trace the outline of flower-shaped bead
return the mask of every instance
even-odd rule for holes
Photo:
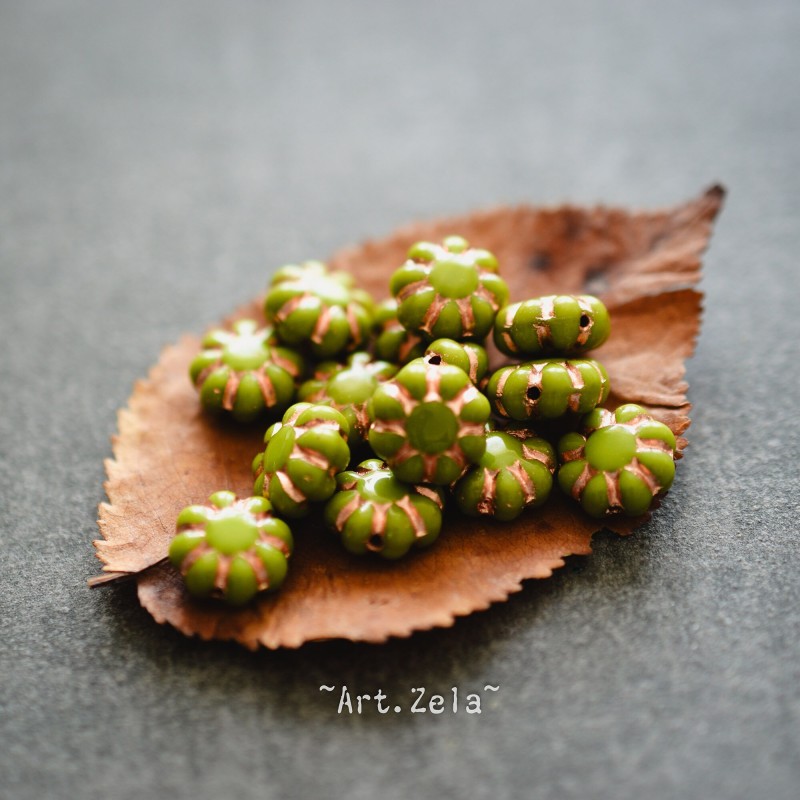
[[[401,369],[395,378],[380,385],[370,400],[369,409],[372,422],[369,433],[369,442],[374,452],[386,462],[400,480],[411,483],[450,484],[461,476],[469,465],[480,458],[485,448],[485,425],[490,413],[489,403],[460,368],[445,363],[429,364],[423,359],[416,359]]]
[[[500,368],[491,376],[486,389],[494,410],[499,416],[520,421],[531,419],[555,419],[569,412],[584,414],[605,401],[610,389],[608,376],[604,368],[599,362],[589,359],[543,359]]]
[[[473,342],[460,342],[450,339],[442,338],[431,342],[427,347],[423,356],[425,361],[432,364],[439,364],[443,362],[459,367],[466,372],[474,384],[481,387],[485,384],[485,377],[488,370],[488,355],[486,350],[483,346]]]
[[[377,306],[374,319],[373,340],[373,348],[376,358],[398,364],[405,364],[423,355],[425,351],[425,344],[422,338],[408,331],[400,322],[397,315],[397,301],[393,298],[381,302]]]
[[[327,501],[336,489],[335,475],[346,467],[350,459],[350,451],[348,445],[349,426],[345,417],[331,406],[297,403],[287,410],[281,422],[277,422],[268,429],[265,436],[266,450],[255,457],[252,465],[255,476],[254,494],[268,497],[278,514],[289,517],[303,517],[311,510],[311,503]]]
[[[626,404],[612,412],[604,409],[596,409],[581,420],[585,435],[575,432],[564,435],[558,445],[560,465],[558,480],[561,489],[578,501],[588,514],[597,518],[620,512],[630,516],[637,516],[647,512],[655,498],[665,493],[673,482],[675,470],[674,453],[676,443],[675,436],[668,426],[656,420],[638,405]]]
[[[499,350],[510,356],[527,358],[554,355],[565,356],[578,355],[601,345],[607,340],[610,332],[610,319],[605,305],[596,297],[589,295],[550,295],[531,299],[506,306],[498,312],[494,326],[494,341]]]
[[[360,555],[370,551],[389,559],[400,558],[413,547],[426,547],[435,541],[441,530],[443,499],[441,490],[431,487],[417,486],[401,482],[382,460],[370,459],[363,462],[354,470],[342,472],[337,476],[338,490],[328,502],[324,513],[327,524],[340,535],[344,546],[348,551]]]
[[[462,512],[471,516],[486,515],[504,521],[515,519],[524,509],[541,505],[549,496],[552,486],[556,462],[555,451],[549,443],[530,432],[503,432],[495,431],[486,434],[486,451],[476,465],[471,467],[455,488],[455,499]]]
[[[393,377],[398,368],[389,362],[372,360],[368,353],[358,352],[349,357],[346,364],[330,361],[320,363],[315,370],[314,377],[300,386],[298,393],[298,400],[319,404],[328,404],[342,412],[350,427],[349,442],[351,449],[366,440],[370,423],[367,404],[379,383]]]
[[[285,522],[272,516],[270,502],[261,496],[238,500],[232,491],[219,491],[210,496],[208,505],[193,505],[182,510],[176,521],[177,532],[169,547],[169,560],[182,574],[189,592],[196,597],[217,597],[234,606],[246,604],[260,591],[277,589],[283,583],[288,568],[287,561],[293,549],[292,533]]]
[[[305,366],[302,357],[290,350],[275,345],[272,328],[259,327],[255,320],[243,319],[234,323],[231,330],[217,329],[210,331],[202,341],[203,349],[190,365],[190,378],[199,391],[202,406],[212,412],[228,412],[237,421],[248,422],[262,415],[265,410],[280,413],[293,401],[296,388],[295,382]]]
[[[300,265],[289,265],[277,270],[265,299],[265,315],[275,327],[276,333],[282,342],[293,347],[305,347],[317,358],[331,358],[343,353],[357,349],[365,343],[372,325],[373,301],[368,292],[355,287],[354,277],[346,273],[329,271],[322,262],[310,261]]]
[[[463,340],[483,340],[491,329],[498,309],[507,304],[509,293],[507,285],[497,274],[497,260],[489,251],[470,248],[468,242],[460,236],[449,236],[440,245],[420,241],[409,250],[408,261],[393,274],[390,284],[391,293],[398,300],[398,318],[406,329],[429,340],[444,338]]]

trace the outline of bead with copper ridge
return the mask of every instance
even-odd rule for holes
[[[392,276],[390,283],[391,294],[398,300],[398,320],[409,331],[430,341],[439,338],[482,341],[491,330],[497,310],[507,304],[509,293],[507,285],[497,274],[497,259],[488,251],[470,247],[468,242],[460,236],[448,236],[441,245],[428,242],[419,242],[409,249],[408,260]]]
[[[211,495],[207,505],[193,505],[183,509],[176,520],[177,532],[169,547],[169,560],[183,575],[187,589],[193,596],[218,598],[233,606],[240,606],[250,601],[258,592],[277,589],[284,581],[288,568],[287,561],[293,549],[292,533],[286,523],[273,516],[270,502],[261,496],[239,499],[231,491],[220,491]]]
[[[450,339],[442,338],[432,342],[427,346],[423,358],[429,363],[437,364],[444,362],[461,368],[467,373],[474,384],[481,387],[486,383],[485,379],[488,369],[488,357],[486,349],[482,345],[472,342],[460,342]]]
[[[656,420],[639,405],[625,404],[612,412],[605,409],[596,409],[581,420],[584,434],[575,432],[564,435],[558,445],[560,466],[557,478],[561,489],[580,503],[586,513],[597,518],[619,513],[635,517],[647,512],[656,498],[666,493],[672,484],[675,472],[675,436],[668,426]]]
[[[339,535],[346,550],[358,555],[373,552],[387,559],[400,558],[413,548],[422,548],[431,545],[439,535],[442,523],[443,491],[434,487],[402,483],[381,459],[369,459],[359,464],[356,469],[343,472],[337,476],[338,490],[326,505],[324,514],[327,525]]]
[[[610,388],[607,372],[599,362],[591,359],[541,359],[499,369],[490,378],[486,390],[494,411],[502,417],[522,421],[532,419],[546,420],[559,418],[568,413],[585,414],[607,399]]]
[[[400,322],[397,315],[397,301],[392,298],[378,304],[375,311],[373,331],[373,350],[375,358],[398,364],[403,365],[423,355],[425,351],[425,339],[406,330]]]
[[[356,287],[354,276],[343,272],[331,272],[322,262],[311,261],[283,267],[276,272],[266,295],[264,307],[267,320],[274,325],[277,336],[288,346],[305,348],[317,359],[329,358],[364,347],[370,332],[374,308],[373,300],[367,292]]]
[[[546,501],[551,491],[556,462],[555,450],[547,441],[530,432],[515,431],[514,433],[495,431],[486,434],[486,451],[476,465],[470,468],[463,478],[456,484],[454,496],[461,511],[470,516],[491,516],[502,521],[514,520],[524,509],[538,507]]]
[[[393,379],[378,386],[368,406],[372,422],[369,433],[369,442],[374,452],[386,462],[400,480],[411,483],[450,484],[461,476],[469,465],[478,461],[485,449],[485,425],[490,413],[489,401],[472,383],[466,373],[458,367],[446,363],[430,364],[423,359],[416,359],[401,369]]]
[[[232,330],[216,329],[207,333],[202,342],[203,349],[190,364],[190,378],[199,391],[201,406],[213,413],[228,413],[237,421],[248,422],[260,417],[266,410],[278,416],[294,399],[297,379],[304,368],[304,361],[298,353],[277,345],[271,327],[260,327],[252,319],[244,319],[233,323]]]
[[[348,445],[349,425],[342,413],[328,405],[297,403],[287,410],[281,422],[276,423],[267,430],[265,437],[266,450],[255,457],[252,467],[255,477],[254,494],[268,497],[277,513],[287,517],[302,517],[310,512],[312,503],[325,502],[336,489],[335,475],[346,467],[350,459],[350,450]]]
[[[553,355],[574,356],[598,347],[606,341],[610,332],[610,318],[605,305],[596,297],[589,295],[549,295],[511,304],[501,309],[496,316],[493,335],[494,341],[499,350],[509,356],[520,358],[533,358]]]
[[[394,376],[398,369],[396,365],[383,361],[373,360],[367,352],[359,352],[351,355],[345,364],[331,361],[319,363],[315,369],[313,378],[302,384],[298,391],[298,400],[319,404],[328,404],[342,412],[350,426],[349,444],[352,449],[366,440],[370,422],[367,407],[368,401],[380,383]]]

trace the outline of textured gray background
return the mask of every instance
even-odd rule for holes
[[[795,798],[800,774],[798,479],[798,276],[800,179],[800,6],[792,2],[493,2],[484,3],[5,2],[0,5],[0,415],[0,794],[1,798],[278,797]],[[329,643],[276,654],[190,641],[150,620],[129,585],[89,592],[84,579],[98,571],[91,544],[116,412],[163,347],[187,330],[198,332],[261,289],[270,269],[290,259],[320,256],[413,219],[504,203],[607,202],[658,207],[686,199],[718,179],[730,190],[705,267],[706,314],[696,357],[688,364],[694,413],[692,445],[672,492],[652,523],[627,540],[599,534],[593,557],[574,559],[557,576],[455,626],[379,647]],[[501,686],[480,714],[340,716],[320,683],[388,693],[408,706],[411,686],[470,691],[490,682]]]

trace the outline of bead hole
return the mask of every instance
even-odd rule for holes
[[[579,320],[579,324],[582,329],[588,327],[591,321],[587,314],[582,314]]]
[[[439,365],[442,363],[442,356],[434,354],[428,357],[428,364]]]
[[[532,401],[535,401],[539,399],[541,395],[541,391],[537,386],[532,386],[527,389],[526,394],[527,398]]]
[[[368,548],[372,550],[378,550],[382,549],[383,545],[383,535],[379,533],[373,533],[369,538],[367,544]]]

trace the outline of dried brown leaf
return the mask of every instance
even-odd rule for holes
[[[315,518],[294,524],[297,544],[288,581],[279,594],[262,597],[245,610],[231,610],[189,598],[178,575],[164,560],[178,510],[224,487],[245,495],[251,491],[250,461],[261,448],[261,432],[212,422],[201,412],[186,373],[200,342],[187,336],[166,350],[146,380],[138,382],[127,409],[120,412],[113,459],[106,462],[108,503],[101,504],[99,523],[103,538],[95,543],[105,572],[95,583],[132,574],[138,579],[139,599],[158,622],[168,622],[189,636],[235,640],[249,647],[296,647],[307,641],[334,638],[378,642],[431,627],[452,625],[455,618],[485,608],[521,589],[523,579],[548,577],[570,554],[588,554],[593,533],[604,526],[624,535],[643,523],[646,517],[595,522],[557,493],[542,510],[525,514],[513,523],[469,520],[452,513],[436,546],[393,565],[349,556]],[[549,293],[591,292],[603,298],[612,313],[612,338],[596,353],[610,373],[613,392],[608,405],[634,401],[648,406],[679,435],[689,426],[683,362],[693,349],[700,322],[701,295],[691,287],[699,280],[701,258],[725,192],[714,186],[698,198],[671,210],[636,213],[610,208],[502,208],[461,217],[413,224],[386,238],[339,252],[330,265],[353,272],[377,296],[384,296],[389,275],[401,263],[410,244],[422,238],[439,239],[454,231],[497,254],[514,299]],[[256,302],[236,316],[258,311]]]

